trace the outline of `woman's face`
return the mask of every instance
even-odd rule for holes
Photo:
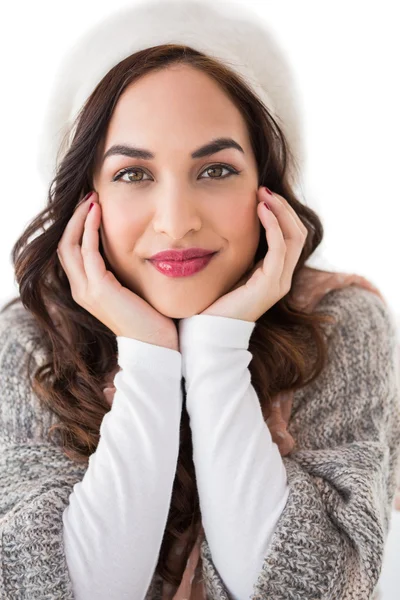
[[[114,110],[96,166],[93,188],[98,192],[102,213],[100,236],[105,255],[117,279],[163,314],[171,318],[180,319],[198,314],[231,289],[254,264],[254,257],[259,243],[260,225],[256,210],[258,178],[257,167],[245,123],[238,109],[209,76],[186,65],[175,66],[148,74],[129,86],[119,99]],[[194,246],[219,251],[207,266],[193,275],[182,277],[169,277],[159,272],[148,259],[161,250]],[[217,138],[232,138],[243,150],[227,148],[199,157],[192,158],[193,152]],[[123,145],[148,150],[155,158],[141,158],[113,153],[102,162],[104,154],[114,145]],[[132,170],[113,182],[119,172],[128,167]],[[217,163],[222,163],[240,174],[230,174],[228,168]]]

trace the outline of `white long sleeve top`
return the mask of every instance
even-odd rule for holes
[[[102,420],[98,447],[89,459],[88,467],[81,482],[75,484],[63,514],[63,535],[66,558],[76,600],[136,600],[145,597],[154,573],[167,520],[178,457],[182,398],[181,377],[185,379],[187,408],[192,434],[193,452],[203,525],[216,567],[234,600],[246,600],[251,595],[276,525],[288,499],[289,490],[284,463],[265,423],[248,367],[252,357],[247,345],[256,323],[209,315],[197,315],[179,322],[180,352],[121,336],[117,336],[119,371],[114,378],[115,392],[112,408]]]

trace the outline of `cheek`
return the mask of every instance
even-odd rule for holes
[[[259,219],[257,214],[256,205],[253,199],[251,201],[245,202],[236,202],[234,209],[228,210],[221,221],[224,235],[228,239],[232,240],[245,241],[249,242],[254,236],[259,236]]]
[[[104,208],[103,211],[101,224],[102,234],[106,241],[109,248],[119,248],[123,249],[132,248],[134,245],[136,240],[140,237],[142,229],[138,217],[126,212]]]

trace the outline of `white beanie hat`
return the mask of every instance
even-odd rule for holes
[[[291,184],[297,194],[301,193],[301,177],[305,167],[305,155],[303,143],[302,120],[299,99],[301,95],[296,91],[294,78],[284,53],[265,24],[258,15],[234,2],[203,0],[142,0],[115,12],[85,32],[64,55],[54,79],[39,138],[38,157],[38,168],[45,185],[49,186],[61,161],[69,147],[74,133],[73,123],[86,100],[103,77],[118,63],[133,53],[159,44],[172,43],[184,44],[213,57],[241,75],[251,89],[264,104],[277,122],[286,137],[293,160],[289,160],[288,169]],[[327,267],[327,260],[317,258],[314,253],[312,260],[323,268]]]
[[[166,43],[186,44],[219,60],[241,75],[252,90],[266,106],[285,134],[299,171],[304,167],[304,160],[300,129],[301,120],[295,100],[297,96],[289,69],[280,50],[255,13],[249,13],[236,4],[223,1],[211,2],[204,0],[144,0],[114,13],[84,33],[63,57],[52,86],[39,141],[39,171],[46,184],[50,184],[59,162],[63,157],[72,140],[72,124],[79,111],[96,86],[112,67],[131,54],[149,47]],[[297,185],[297,176],[293,173],[293,185]]]

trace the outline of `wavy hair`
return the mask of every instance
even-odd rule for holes
[[[85,194],[93,189],[93,177],[98,149],[103,141],[115,105],[127,86],[149,72],[163,69],[174,64],[187,64],[206,73],[218,83],[240,111],[246,123],[258,168],[259,185],[265,185],[285,198],[294,209],[309,232],[293,275],[292,284],[296,281],[296,275],[323,239],[323,226],[317,214],[298,200],[291,186],[288,168],[294,161],[283,133],[265,106],[252,92],[242,78],[218,61],[186,45],[166,44],[145,49],[130,55],[112,68],[98,84],[81,109],[74,123],[75,133],[49,187],[46,207],[30,222],[14,245],[11,254],[20,295],[6,303],[0,313],[18,301],[32,314],[41,332],[41,341],[49,354],[49,361],[37,369],[31,382],[32,387],[44,408],[55,413],[59,421],[48,430],[48,440],[55,439],[69,459],[88,465],[89,456],[97,449],[101,421],[110,408],[102,391],[109,372],[118,367],[116,335],[73,300],[69,283],[56,252],[61,236],[77,205]],[[298,389],[313,381],[322,371],[327,361],[327,343],[322,325],[332,317],[322,313],[307,313],[297,309],[287,294],[257,320],[248,346],[253,358],[249,366],[252,381],[266,421],[273,396],[283,389]],[[186,561],[194,543],[201,516],[192,452],[192,438],[184,397],[181,421],[179,454],[169,513],[156,568],[164,580],[179,586]],[[178,573],[168,566],[168,556],[174,542],[189,530],[190,535]],[[254,258],[256,262],[265,256],[268,247],[260,223],[260,241]],[[69,339],[58,329],[51,307],[55,307]],[[112,270],[105,256],[100,240],[99,250],[108,269]]]

